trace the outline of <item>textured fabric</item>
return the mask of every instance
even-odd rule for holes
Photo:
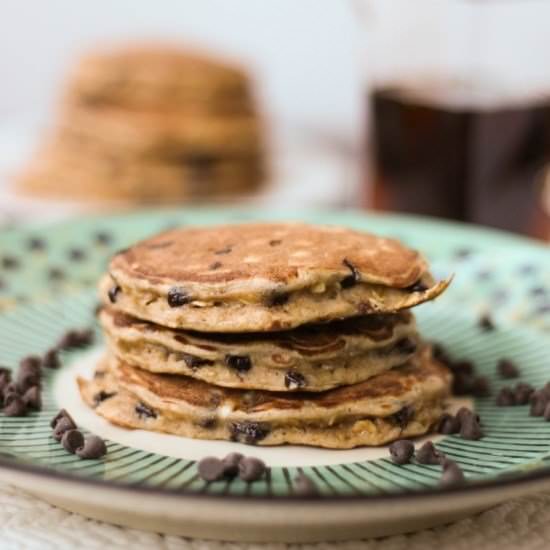
[[[113,550],[121,548],[173,550],[177,549],[202,550],[246,550],[257,548],[264,550],[366,550],[443,550],[547,550],[550,546],[550,494],[539,495],[510,502],[476,516],[451,525],[404,536],[396,536],[378,540],[296,545],[223,543],[160,535],[117,527],[88,519],[61,510],[8,486],[0,486],[0,549],[5,550],[19,549],[46,550],[61,550],[67,548]]]

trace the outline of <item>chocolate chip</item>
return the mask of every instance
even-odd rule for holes
[[[454,372],[470,375],[473,375],[475,372],[475,368],[474,364],[470,361],[465,360],[461,360],[453,363],[451,367]]]
[[[404,290],[408,292],[421,292],[426,291],[429,287],[420,280],[419,280],[414,283],[408,287],[407,286]]]
[[[173,308],[182,306],[189,303],[191,301],[191,297],[187,293],[182,287],[173,287],[168,290],[167,299],[168,305]]]
[[[60,441],[65,433],[66,432],[71,430],[75,430],[77,427],[72,419],[64,416],[58,420],[53,430],[53,437],[56,441]]]
[[[548,397],[543,391],[539,390],[533,393],[530,398],[530,404],[531,402],[530,411],[530,416],[538,417],[543,416],[544,412],[549,401]]]
[[[107,245],[111,243],[112,241],[112,235],[105,231],[99,231],[95,233],[93,237],[96,243],[100,245]]]
[[[293,490],[296,495],[301,496],[317,496],[319,492],[315,483],[307,475],[300,471],[296,476],[293,481]]]
[[[270,429],[268,425],[264,423],[252,422],[236,422],[231,424],[230,428],[232,440],[248,444],[254,444],[259,441],[264,439],[269,433]]]
[[[20,391],[16,383],[14,382],[10,382],[2,388],[2,394],[4,401],[9,394],[15,394],[20,395]]]
[[[290,297],[289,293],[282,291],[274,291],[268,295],[266,302],[267,307],[275,307],[284,305],[288,302]]]
[[[454,372],[452,390],[454,395],[458,396],[467,395],[471,394],[473,390],[475,378],[470,374],[463,372],[457,371],[459,372]]]
[[[448,488],[452,487],[456,487],[465,484],[465,478],[462,470],[457,463],[451,460],[447,459],[443,463],[443,472],[440,481],[440,486]]]
[[[76,424],[70,415],[66,410],[67,409],[61,409],[57,414],[50,422],[50,427],[54,430],[58,423],[62,418],[67,418],[73,427],[74,428],[76,428]]]
[[[501,377],[506,379],[515,378],[519,377],[520,373],[518,368],[511,360],[507,359],[500,359],[497,364],[497,369],[498,373]]]
[[[61,438],[61,443],[65,450],[73,454],[80,448],[84,446],[84,439],[83,435],[79,430],[75,429],[70,429],[64,432]]]
[[[94,337],[94,333],[92,329],[84,329],[80,330],[70,330],[65,333],[56,346],[60,349],[68,350],[88,347],[93,343]]]
[[[305,377],[300,373],[296,371],[290,370],[285,374],[284,383],[286,385],[284,386],[290,390],[294,390],[302,388],[307,385]]]
[[[345,289],[349,288],[353,286],[361,281],[361,275],[357,268],[347,259],[345,258],[342,263],[351,271],[351,275],[346,276],[345,278],[340,281],[341,288]]]
[[[433,465],[441,463],[445,456],[441,451],[437,450],[431,441],[427,441],[416,451],[415,456],[417,462],[421,464],[431,464]]]
[[[179,352],[176,356],[178,361],[183,360],[187,366],[193,370],[195,370],[203,366],[208,365],[212,365],[213,361],[205,359],[183,352]]]
[[[240,461],[238,466],[239,474],[239,478],[244,481],[249,482],[253,482],[259,480],[264,474],[266,470],[266,466],[264,462],[258,458],[252,457],[245,457]]]
[[[61,363],[59,357],[58,351],[56,348],[52,348],[45,353],[42,359],[42,367],[50,369],[56,369],[60,367]]]
[[[397,440],[390,445],[389,450],[392,461],[397,464],[404,464],[409,463],[414,453],[414,446],[412,442],[408,440]]]
[[[214,254],[218,255],[222,255],[229,254],[232,250],[232,245],[227,245],[225,247],[214,252]]]
[[[27,412],[27,407],[23,399],[19,394],[15,393],[11,393],[5,397],[4,402],[4,406],[3,413],[7,416],[12,417],[16,417],[25,416]]]
[[[224,466],[224,472],[227,477],[233,478],[238,474],[239,470],[239,464],[244,457],[241,453],[236,452],[232,452],[225,456],[222,461]]]
[[[470,440],[477,440],[483,437],[483,433],[476,415],[472,414],[470,415],[465,415],[461,419],[461,423],[460,434],[463,439]]]
[[[108,296],[111,303],[115,303],[117,299],[117,296],[121,291],[122,290],[120,286],[117,285],[112,287],[108,290]]]
[[[447,351],[442,344],[438,343],[434,343],[432,347],[432,354],[435,359],[441,362],[446,365],[449,365],[451,362],[449,355]]]
[[[68,255],[70,260],[72,261],[79,262],[84,260],[86,256],[86,255],[85,251],[79,248],[73,248],[69,250]]]
[[[278,239],[272,239],[274,240],[270,240],[269,243],[270,246],[276,246],[281,244],[282,242],[282,240]]]
[[[516,386],[514,391],[515,399],[517,405],[524,405],[528,404],[531,396],[535,390],[530,384],[520,382]]]
[[[214,417],[206,417],[202,419],[200,419],[197,423],[199,427],[206,429],[213,429],[217,424],[217,419]]]
[[[516,402],[515,392],[509,387],[502,387],[498,393],[496,399],[496,405],[500,407],[515,406]]]
[[[48,278],[53,281],[57,281],[61,280],[65,278],[65,274],[63,270],[61,268],[55,267],[51,267],[48,271]]]
[[[411,405],[406,405],[398,411],[391,416],[393,420],[397,423],[400,428],[403,429],[407,426],[410,421],[414,416],[414,407]]]
[[[478,397],[487,397],[491,394],[490,388],[489,381],[487,377],[480,376],[474,378],[471,385],[471,392],[473,396]]]
[[[23,396],[23,400],[27,408],[39,411],[42,407],[41,393],[39,386],[32,386],[26,390]]]
[[[249,371],[252,367],[251,359],[247,356],[229,355],[225,355],[225,364],[229,367],[241,373]]]
[[[488,332],[493,331],[494,331],[496,327],[495,326],[493,321],[489,314],[483,314],[479,319],[478,323],[481,329]]]
[[[413,353],[417,350],[417,345],[416,341],[411,338],[407,337],[401,339],[395,344],[394,348],[398,353],[403,354],[409,355]]]
[[[19,260],[16,257],[12,256],[4,256],[2,259],[1,264],[4,269],[9,270],[13,270],[19,268],[20,264]]]
[[[80,458],[85,459],[97,459],[102,457],[107,453],[107,449],[104,441],[99,437],[95,435],[88,435],[84,441],[84,444],[76,449],[76,453]]]
[[[21,361],[16,377],[17,386],[20,392],[23,393],[29,388],[40,384],[41,372],[41,359],[37,356],[28,356]]]
[[[456,417],[460,423],[461,424],[469,418],[472,417],[479,423],[480,421],[480,417],[470,409],[466,407],[461,407],[456,414]]]
[[[12,378],[12,373],[11,369],[4,367],[0,367],[0,390],[3,394],[3,389],[11,382]]]
[[[445,412],[441,417],[439,421],[437,429],[438,433],[446,435],[458,433],[460,430],[460,421],[454,416]]]
[[[225,477],[225,468],[222,460],[212,456],[208,456],[200,460],[198,464],[198,473],[201,478],[205,481],[210,482],[221,480]]]
[[[27,244],[28,248],[32,251],[41,251],[45,249],[46,247],[46,242],[42,239],[38,237],[31,237],[27,242]]]
[[[216,270],[222,267],[222,263],[218,261],[216,261],[209,265],[209,269],[212,270]]]
[[[117,392],[107,392],[103,390],[101,390],[93,396],[94,406],[96,407],[102,402],[115,396]]]
[[[146,405],[142,402],[139,402],[135,407],[135,411],[141,419],[142,418],[157,418],[157,415],[155,411]]]

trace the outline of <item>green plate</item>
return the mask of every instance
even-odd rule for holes
[[[421,331],[426,338],[444,343],[454,358],[472,360],[480,373],[490,378],[492,396],[471,402],[479,413],[486,436],[478,441],[462,440],[459,435],[431,437],[440,449],[462,466],[468,481],[466,488],[442,491],[438,486],[441,473],[439,466],[413,464],[398,466],[390,462],[386,448],[332,451],[292,446],[273,448],[247,447],[236,443],[200,441],[111,427],[81,403],[74,381],[76,374],[90,372],[101,351],[101,336],[98,330],[96,347],[89,351],[64,354],[61,370],[45,373],[43,410],[18,419],[0,415],[0,475],[64,507],[114,522],[170,532],[233,539],[272,540],[310,540],[384,534],[439,523],[550,483],[550,423],[529,415],[528,406],[495,407],[497,389],[511,382],[500,380],[495,371],[496,361],[506,356],[521,365],[521,380],[542,387],[550,377],[550,255],[547,248],[525,239],[476,227],[415,218],[355,213],[257,213],[228,210],[160,210],[115,216],[85,218],[46,227],[31,226],[6,228],[0,233],[0,364],[14,368],[24,355],[42,353],[53,346],[67,328],[95,326],[94,311],[97,301],[94,286],[112,253],[145,236],[175,225],[223,223],[263,219],[299,219],[317,223],[341,224],[398,238],[427,255],[437,276],[456,274],[450,290],[439,300],[416,309]],[[197,460],[204,455],[222,456],[233,449],[263,458],[272,468],[265,480],[250,485],[238,480],[205,484],[197,475]],[[108,442],[108,455],[101,461],[82,460],[66,452],[50,435],[49,420],[62,407],[68,408],[83,429],[102,435]],[[293,480],[302,471],[314,481],[320,496],[309,500],[295,494]],[[490,312],[497,328],[486,332],[477,324],[481,314]],[[219,506],[222,516],[212,514]]]

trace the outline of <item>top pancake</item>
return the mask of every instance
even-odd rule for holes
[[[139,108],[181,109],[215,114],[224,113],[249,113],[253,107],[249,81],[246,72],[232,63],[221,61],[207,54],[182,48],[178,45],[154,43],[143,43],[94,51],[83,57],[72,73],[68,87],[67,100],[72,104],[101,105],[108,104]]]
[[[211,332],[226,332],[282,330],[317,321],[321,322],[363,314],[397,311],[433,298],[445,289],[448,282],[435,284],[427,269],[427,264],[418,252],[407,248],[397,241],[338,226],[317,226],[300,223],[257,223],[249,224],[174,229],[141,242],[113,257],[109,267],[110,277],[106,277],[101,284],[101,294],[106,304],[109,290],[116,288],[116,307],[127,313],[165,326]],[[168,298],[170,292],[179,294],[179,304]]]

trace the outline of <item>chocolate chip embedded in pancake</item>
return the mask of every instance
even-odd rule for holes
[[[421,255],[396,241],[341,227],[308,225],[301,223],[258,223],[215,227],[176,229],[141,242],[113,258],[107,274],[100,285],[103,298],[114,283],[123,289],[117,300],[117,309],[164,326],[198,330],[206,332],[238,332],[286,330],[306,323],[323,322],[346,317],[376,313],[394,312],[434,298],[446,289],[450,281],[434,282]],[[182,289],[191,299],[187,304],[174,308],[167,299],[173,288]],[[172,241],[172,246],[158,249],[157,242]],[[410,290],[419,280],[425,290]],[[214,261],[221,264],[212,269]]]
[[[152,372],[182,374],[203,380],[216,385],[246,389],[262,389],[274,391],[321,391],[345,384],[357,383],[386,370],[404,364],[415,352],[419,340],[413,316],[409,312],[361,317],[315,326],[305,326],[286,332],[233,334],[207,333],[170,329],[134,318],[109,307],[101,312],[99,318],[111,352],[123,361]]]
[[[116,392],[115,396],[98,404],[95,410],[113,423],[131,428],[140,428],[197,438],[234,440],[249,444],[272,445],[291,443],[343,449],[363,445],[381,445],[400,438],[424,434],[437,422],[443,410],[443,401],[450,391],[451,375],[447,369],[432,359],[429,350],[424,350],[417,360],[397,369],[393,369],[361,383],[319,393],[283,393],[219,388],[188,377],[150,373],[111,358],[109,376],[89,381],[79,379],[80,390],[86,402],[94,407],[93,396],[100,390]],[[139,403],[144,405],[155,414],[145,417],[134,410]]]

